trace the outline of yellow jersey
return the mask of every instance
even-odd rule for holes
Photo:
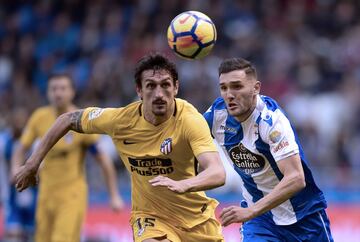
[[[86,187],[86,180],[84,162],[84,157],[88,147],[96,143],[98,136],[96,135],[87,135],[81,134],[71,131],[70,131],[63,137],[62,137],[48,153],[44,159],[44,160],[39,171],[40,183],[40,193],[47,191],[46,193],[59,191],[57,188],[72,186],[77,184],[81,184],[80,187]],[[20,140],[21,144],[28,148],[34,143],[36,139],[43,137],[53,124],[57,117],[56,110],[50,106],[46,106],[37,109],[31,116],[22,135]]]
[[[154,187],[150,185],[149,180],[159,175],[166,176],[174,180],[180,180],[190,178],[196,175],[198,166],[195,157],[204,152],[212,152],[217,151],[210,134],[208,126],[202,115],[190,103],[176,98],[174,114],[162,124],[155,126],[144,119],[141,101],[135,102],[125,107],[117,108],[88,108],[84,110],[81,122],[84,133],[108,134],[112,139],[120,156],[131,176],[132,188],[132,218],[138,214],[150,214],[167,220],[174,224],[184,228],[191,228],[205,221],[210,217],[214,215],[214,211],[218,203],[216,200],[207,197],[204,192],[190,192],[182,194],[177,194],[164,187]]]

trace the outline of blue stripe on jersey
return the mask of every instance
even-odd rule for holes
[[[245,187],[248,192],[249,190],[251,197],[252,195],[252,200],[254,203],[264,197],[263,192],[258,189],[257,185],[251,176],[252,175],[247,175],[243,172],[234,164],[233,165],[234,169],[240,176],[243,181]]]
[[[228,150],[234,146],[239,144],[240,142],[243,138],[243,130],[241,125],[236,119],[229,115],[228,116],[226,120],[226,124],[225,124],[227,128],[232,128],[233,130],[237,130],[237,132],[236,133],[226,130],[225,131],[225,139],[224,143],[227,150]]]
[[[277,109],[279,109],[279,106],[275,100],[269,97],[261,95],[260,97],[262,100],[266,105],[267,109],[274,112]]]

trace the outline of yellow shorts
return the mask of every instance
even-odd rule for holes
[[[54,192],[43,194],[40,193],[38,200],[36,215],[36,223],[35,242],[79,242],[80,240],[81,230],[87,206],[87,192],[81,187],[75,186],[68,189],[58,189]]]
[[[210,218],[206,221],[190,229],[187,229],[171,225],[166,220],[150,215],[140,214],[136,216],[132,225],[133,235],[133,240],[136,242],[141,242],[146,239],[155,238],[167,239],[173,242],[200,242],[223,242],[224,240],[222,233],[221,225],[219,223],[215,218]]]

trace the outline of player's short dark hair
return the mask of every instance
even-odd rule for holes
[[[246,74],[246,75],[254,77],[256,79],[257,79],[257,75],[255,67],[252,64],[252,63],[242,58],[228,58],[230,59],[225,59],[220,65],[218,69],[219,76],[224,73],[228,73],[232,71],[239,70],[244,70]]]
[[[51,74],[48,78],[48,82],[47,83],[49,87],[49,83],[54,80],[57,79],[63,78],[68,79],[71,86],[74,91],[76,89],[74,80],[71,75],[70,75],[66,73],[53,73],[55,74]]]
[[[171,76],[173,80],[173,84],[175,85],[175,84],[178,79],[178,73],[176,67],[176,65],[167,58],[167,57],[160,53],[151,53],[147,55],[146,55],[139,60],[136,65],[135,70],[135,74],[134,74],[136,85],[141,88],[141,81],[142,73],[146,70],[155,70],[153,71],[162,70],[166,70]]]

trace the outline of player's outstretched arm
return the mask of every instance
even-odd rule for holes
[[[225,185],[226,175],[225,170],[219,154],[218,152],[204,152],[196,157],[198,161],[201,172],[196,176],[192,178],[183,181],[188,184],[189,188],[188,191],[199,191],[211,189]]]
[[[149,181],[153,186],[165,186],[169,189],[177,193],[181,193],[206,190],[218,187],[224,185],[226,176],[224,168],[218,152],[204,152],[197,156],[198,161],[202,171],[198,175],[191,178],[177,181],[175,181],[167,177],[159,176],[154,178]]]
[[[231,206],[223,209],[220,216],[223,226],[226,226],[232,223],[236,223],[245,222],[266,212],[276,207],[282,203],[289,199],[295,194],[300,191],[306,186],[304,174],[299,154],[295,155],[291,156],[277,162],[280,170],[284,176],[280,182],[276,185],[272,191],[254,204],[254,205],[247,208],[243,208],[236,206]]]
[[[106,184],[110,195],[110,204],[112,209],[116,212],[118,212],[124,208],[124,204],[123,200],[120,195],[117,188],[117,177],[115,169],[113,162],[109,156],[104,152],[100,149],[99,148],[98,152],[95,157],[99,164],[102,169],[105,179]]]
[[[77,132],[83,132],[81,126],[81,117],[84,110],[75,110],[77,111],[70,112],[60,115],[52,126],[41,140],[40,143],[23,166],[20,167],[19,172],[15,176],[15,182],[17,190],[21,191],[32,185],[36,185],[36,175],[41,162],[52,147],[56,144],[58,140],[66,134],[69,130],[73,130]]]

